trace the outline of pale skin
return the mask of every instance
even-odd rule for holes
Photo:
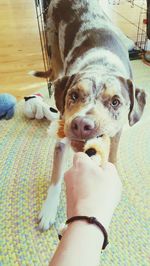
[[[74,155],[73,166],[65,174],[66,191],[67,201],[67,216],[68,218],[79,215],[94,216],[101,222],[107,231],[114,211],[118,204],[121,197],[122,185],[116,169],[114,165],[108,162],[103,169],[97,166],[95,162],[90,159],[85,153],[78,153]],[[102,232],[94,225],[89,224],[85,221],[77,221],[68,225],[66,230],[50,263],[49,266],[84,266],[82,265],[91,266],[99,266],[101,250],[104,239]]]

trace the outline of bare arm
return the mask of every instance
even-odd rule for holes
[[[101,232],[94,225],[90,225],[85,222],[80,221],[76,221],[69,225],[67,229],[63,235],[62,239],[52,260],[50,264],[50,266],[83,266],[83,265],[90,266],[97,266],[99,261],[101,249],[103,242],[103,236]]]
[[[79,215],[95,216],[103,225],[107,231],[115,208],[118,204],[121,194],[121,183],[116,170],[112,164],[109,163],[104,170],[99,167],[83,153],[75,154],[73,166],[65,175],[67,202],[67,214],[68,218]],[[99,263],[101,250],[104,239],[103,235],[99,228],[95,225],[89,224],[85,221],[76,221],[68,225],[68,226],[64,233],[56,252],[49,266],[84,266],[82,265],[91,266],[97,266]]]

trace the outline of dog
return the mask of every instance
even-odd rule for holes
[[[133,80],[132,72],[127,49],[124,45],[123,40],[124,36],[120,32],[112,23],[107,16],[100,5],[98,0],[51,0],[48,11],[47,18],[47,35],[48,45],[51,51],[51,69],[46,72],[33,72],[36,77],[49,77],[53,81],[54,95],[57,107],[60,113],[60,117],[64,122],[64,127],[65,135],[71,140],[71,144],[75,151],[82,150],[79,144],[83,140],[91,139],[97,136],[108,135],[111,140],[109,162],[116,163],[117,151],[119,141],[123,126],[128,121],[131,126],[138,122],[142,115],[146,101],[146,96],[144,90],[136,89]],[[59,141],[56,144],[54,154],[54,161],[51,181],[47,196],[39,216],[40,221],[39,226],[42,230],[47,230],[55,221],[61,188],[61,184],[63,176],[64,155],[66,150],[66,144]]]

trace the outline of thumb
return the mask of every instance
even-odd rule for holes
[[[75,153],[73,159],[73,164],[71,168],[67,171],[65,172],[64,177],[66,184],[68,181],[69,179],[70,181],[70,176],[72,176],[72,175],[75,171],[76,169],[78,172],[79,168],[80,170],[86,166],[87,166],[87,163],[89,166],[89,161],[91,161],[88,156],[85,153],[81,152],[77,152],[79,153]]]
[[[87,163],[91,162],[91,159],[87,156],[88,155],[82,152],[77,152],[79,153],[75,153],[73,160],[73,167],[75,167],[75,168],[81,165],[85,165],[86,164],[87,166]]]

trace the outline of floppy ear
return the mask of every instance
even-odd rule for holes
[[[67,91],[69,88],[75,76],[76,75],[71,75],[73,76],[65,76],[59,79],[54,82],[54,95],[57,109],[59,110],[62,115],[64,111],[65,102],[65,98],[67,93]]]
[[[130,110],[128,115],[129,123],[130,126],[134,125],[135,123],[139,121],[143,113],[146,102],[146,93],[144,91],[137,88],[134,89],[133,82],[131,80],[127,80],[128,89],[130,101]]]

